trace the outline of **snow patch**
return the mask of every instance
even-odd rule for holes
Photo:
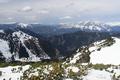
[[[7,41],[0,39],[0,51],[5,58],[9,60],[12,56],[11,52],[10,54],[9,43]]]
[[[23,76],[23,72],[27,70],[28,68],[29,70],[30,65],[25,65],[27,66],[16,66],[14,67],[10,66],[2,68],[0,68],[0,71],[2,71],[2,75],[0,76],[0,80],[5,80],[3,79],[7,80],[11,80],[9,79],[14,80],[21,80],[20,77]],[[22,67],[22,70],[18,69],[21,67]]]
[[[70,61],[71,65],[72,63],[76,63],[78,59],[79,61],[81,53],[79,52],[75,55],[74,56]]]
[[[88,73],[89,74],[82,79],[84,80],[113,80],[111,78],[111,74],[109,72],[97,70],[91,69],[93,70],[89,70]]]
[[[68,71],[71,70],[75,73],[79,72],[79,68],[74,66],[71,66],[67,68]]]

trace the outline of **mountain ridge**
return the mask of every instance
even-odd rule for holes
[[[106,26],[105,31],[96,31],[96,29],[92,31],[92,29],[89,31],[85,30],[87,29],[82,30],[77,28],[61,28],[61,26],[60,25],[56,26],[54,25],[46,26],[42,26],[39,24],[30,24],[16,23],[14,24],[0,24],[0,39],[2,39],[1,42],[5,43],[7,42],[6,46],[10,48],[9,50],[11,52],[9,52],[11,55],[10,60],[15,60],[15,55],[18,54],[17,56],[20,57],[16,59],[20,60],[19,58],[21,58],[26,59],[23,61],[33,61],[35,58],[37,62],[38,61],[48,59],[55,60],[53,59],[61,60],[71,56],[74,54],[76,54],[76,50],[82,47],[82,46],[86,46],[97,41],[102,40],[107,38],[116,36],[119,37],[119,31],[117,31],[114,33],[113,34],[112,30],[107,30],[107,28]],[[88,22],[84,24],[89,27],[94,24],[93,29],[95,26],[99,26],[101,27],[102,25],[107,26],[105,24],[95,25],[100,23],[96,23]],[[2,51],[1,56],[1,60],[5,59],[5,58]],[[34,58],[34,59],[29,57],[33,56]],[[82,22],[81,24],[82,26],[83,24]],[[6,61],[9,61],[9,59],[7,58],[8,60]],[[40,31],[42,33],[39,33]],[[7,51],[8,51],[8,50],[6,47]],[[39,32],[37,32],[38,30]],[[28,26],[30,27],[27,27]]]

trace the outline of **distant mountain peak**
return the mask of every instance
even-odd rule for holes
[[[21,23],[16,24],[22,28],[27,28],[29,24]]]
[[[60,27],[65,28],[78,28],[84,31],[96,31],[109,32],[111,30],[111,26],[100,22],[94,21],[82,21],[78,23],[69,23],[71,24],[64,23],[66,24],[61,24],[62,26]]]

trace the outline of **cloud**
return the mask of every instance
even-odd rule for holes
[[[0,3],[5,3],[11,1],[9,0],[0,0]]]
[[[100,21],[98,20],[105,21],[116,21],[120,20],[120,13],[119,9],[120,5],[120,0],[63,0],[65,1],[59,0],[0,0],[0,23],[3,22],[12,21],[16,21],[29,22],[27,23],[34,21],[47,23],[51,22],[56,23],[56,22],[60,23],[62,21],[67,22],[71,21],[72,22],[86,20],[93,20]],[[9,18],[9,20],[8,17],[13,17],[14,19]],[[26,17],[27,16],[29,17]]]
[[[8,17],[8,20],[13,20],[13,18],[12,17]]]
[[[72,19],[72,17],[70,16],[65,16],[59,19],[62,19],[60,20],[67,19]]]
[[[71,2],[69,3],[64,7],[70,7],[75,5],[74,2]]]
[[[106,23],[106,24],[114,26],[116,26],[120,25],[120,22],[110,22]]]
[[[32,8],[29,6],[26,6],[24,7],[19,11],[26,12],[32,11]]]
[[[43,14],[48,14],[50,12],[47,10],[41,10],[39,11],[38,12],[38,13]]]

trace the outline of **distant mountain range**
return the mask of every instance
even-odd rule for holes
[[[98,41],[111,37],[120,37],[120,26],[111,26],[106,24],[95,22],[79,22],[81,23],[73,24],[67,24],[51,25],[33,24],[13,23],[15,24],[0,24],[0,60],[3,61],[33,61],[50,60],[48,59],[54,60],[58,60],[65,59],[75,54],[76,54],[76,50],[83,46],[86,46],[97,41]]]
[[[112,32],[116,33],[114,32],[119,32],[120,28],[120,26],[118,25],[113,25],[97,22],[84,21],[82,21],[84,22],[75,23],[71,24],[73,23],[66,23],[55,25],[50,25],[34,24],[30,24],[18,23],[4,24],[0,24],[0,29],[11,28],[11,29],[16,28],[18,28],[27,29],[36,33],[44,36],[45,37],[53,36],[55,35],[59,35],[63,34],[68,33],[79,31],[94,32]]]
[[[118,25],[113,25],[97,22],[84,21],[82,21],[84,22],[75,23],[71,24],[73,23],[65,23],[57,25],[48,25],[34,24],[25,24],[21,23],[17,24],[22,28],[33,29],[39,28],[37,29],[42,28],[44,28],[43,32],[44,30],[45,32],[45,28],[47,32],[48,30],[49,33],[56,32],[60,33],[61,32],[62,33],[63,31],[63,33],[78,31],[78,30],[81,31],[79,30],[84,31],[97,32],[95,31],[104,32],[115,32],[119,30],[120,30],[120,26]],[[40,31],[37,32],[40,33]]]

